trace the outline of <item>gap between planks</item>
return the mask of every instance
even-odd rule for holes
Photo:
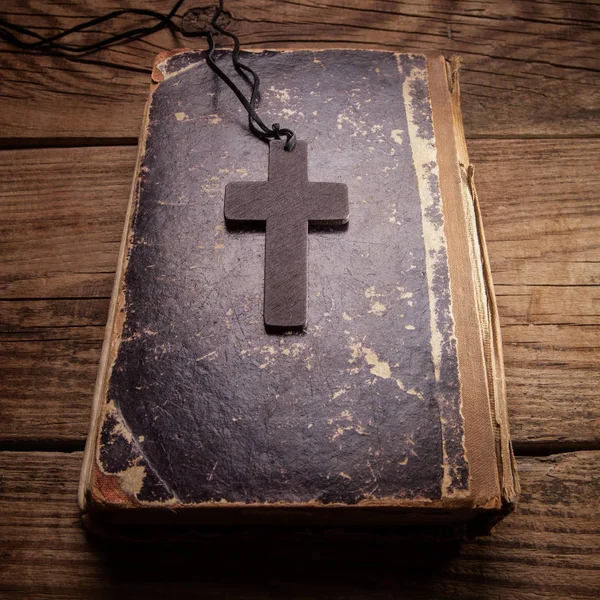
[[[0,453],[13,452],[24,452],[55,453],[70,454],[83,451],[85,446],[85,440],[24,439],[0,440]],[[600,443],[588,442],[584,442],[567,444],[553,443],[544,444],[540,443],[525,443],[519,442],[513,444],[515,456],[522,458],[539,458],[570,454],[580,452],[600,452]]]
[[[67,137],[55,138],[0,138],[0,152],[5,151],[26,150],[83,148],[137,146],[138,138],[126,137],[122,138],[118,137],[94,138],[79,137],[71,138]],[[530,134],[514,135],[516,134],[499,135],[473,134],[465,133],[466,140],[491,141],[534,141],[538,140],[564,142],[580,140],[600,140],[600,134],[593,133],[576,135],[572,134],[558,135]]]

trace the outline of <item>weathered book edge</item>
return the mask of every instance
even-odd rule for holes
[[[455,138],[460,166],[465,212],[468,222],[469,237],[474,250],[474,259],[473,270],[478,282],[478,299],[483,338],[483,343],[488,381],[488,391],[497,452],[498,471],[501,488],[503,508],[508,511],[514,509],[520,490],[517,469],[510,436],[506,394],[504,366],[499,316],[495,297],[493,281],[478,198],[474,182],[474,167],[469,160],[464,132],[460,99],[459,62],[458,57],[453,57],[445,62],[455,131]]]
[[[84,452],[82,469],[78,489],[78,502],[83,518],[87,522],[90,505],[90,499],[92,475],[97,448],[97,442],[106,392],[107,376],[109,372],[113,354],[113,350],[120,340],[120,334],[115,337],[118,307],[123,304],[119,299],[122,292],[126,261],[130,243],[130,228],[137,197],[140,167],[145,153],[150,108],[152,101],[152,94],[157,84],[153,77],[150,90],[145,106],[140,131],[137,157],[124,224],[110,304],[98,371],[95,385],[90,426]]]

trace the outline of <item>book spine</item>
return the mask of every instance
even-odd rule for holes
[[[452,57],[446,63],[446,70],[451,100],[452,117],[454,123],[455,141],[460,167],[464,202],[472,250],[474,271],[479,282],[478,293],[488,385],[495,439],[499,478],[502,495],[503,508],[508,511],[513,509],[520,491],[515,459],[510,438],[507,405],[502,344],[499,319],[489,258],[486,244],[480,207],[474,181],[474,168],[469,159],[464,131],[460,99],[459,64],[459,57]]]

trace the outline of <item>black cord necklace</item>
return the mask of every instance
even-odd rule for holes
[[[145,9],[124,9],[112,11],[103,16],[95,18],[53,35],[44,37],[29,28],[11,23],[0,16],[0,39],[22,50],[65,57],[82,56],[128,41],[137,40],[164,29],[190,37],[206,37],[209,47],[206,62],[216,75],[233,91],[248,113],[248,126],[253,134],[266,143],[272,140],[286,139],[285,150],[292,151],[297,141],[294,132],[275,123],[269,128],[256,113],[256,107],[259,101],[260,78],[255,71],[240,60],[240,42],[236,35],[225,30],[218,22],[221,15],[233,16],[223,8],[223,0],[219,0],[208,29],[201,30],[185,27],[188,16],[192,16],[194,9],[187,11],[181,19],[182,25],[177,25],[173,20],[184,0],[178,0],[167,14]],[[63,41],[70,35],[83,32],[97,26],[126,15],[136,15],[150,17],[158,21],[155,25],[132,29],[113,35],[108,36],[101,40],[90,44],[74,44]],[[232,53],[232,62],[236,71],[251,88],[251,95],[248,99],[237,85],[219,68],[214,59],[216,46],[212,30],[233,39],[234,47]],[[19,35],[33,40],[23,40]]]

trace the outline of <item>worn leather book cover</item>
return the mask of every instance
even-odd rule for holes
[[[307,324],[304,332],[272,334],[264,326],[265,231],[255,227],[229,229],[224,219],[224,196],[227,183],[267,180],[269,148],[247,131],[247,115],[232,92],[207,66],[204,52],[181,50],[157,56],[143,126],[137,166],[99,373],[80,489],[80,504],[87,523],[97,529],[122,524],[342,524],[446,525],[472,533],[484,532],[515,505],[518,487],[507,422],[499,328],[477,201],[462,128],[456,70],[440,56],[346,50],[249,52],[243,57],[263,81],[259,111],[266,123],[280,122],[307,142],[309,181],[347,184],[350,210],[346,228],[309,230]],[[222,51],[216,59],[229,73],[230,54]]]

